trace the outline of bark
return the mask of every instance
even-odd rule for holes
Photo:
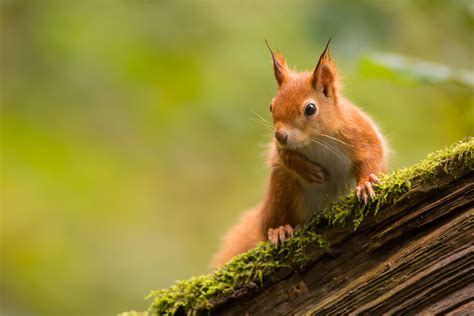
[[[258,289],[241,290],[215,303],[209,314],[230,315],[326,315],[349,314],[375,315],[386,314],[451,314],[456,315],[474,313],[474,248],[473,244],[474,224],[474,173],[470,171],[455,180],[446,173],[440,171],[430,183],[424,181],[414,185],[399,203],[385,209],[377,215],[366,218],[355,233],[351,227],[343,228],[332,227],[324,229],[322,234],[329,242],[333,250],[331,255],[324,254],[316,247],[308,252],[312,262],[303,270],[284,269]]]
[[[465,315],[474,313],[474,139],[470,137],[432,155],[415,165],[388,175],[377,189],[378,197],[366,207],[352,194],[330,207],[323,216],[325,223],[313,218],[300,234],[290,239],[279,249],[263,244],[238,257],[214,273],[176,282],[171,288],[151,292],[150,297],[154,299],[148,311],[143,313],[129,312],[121,315],[154,315],[163,314],[194,315],[377,315],[385,314],[410,315]]]

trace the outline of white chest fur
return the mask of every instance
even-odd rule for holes
[[[355,188],[355,177],[352,163],[348,155],[345,145],[333,140],[323,140],[319,144],[315,143],[311,146],[306,148],[302,152],[310,161],[315,162],[326,168],[329,174],[329,180],[321,184],[312,184],[302,181],[304,192],[304,201],[300,215],[303,222],[307,221],[313,213],[322,213],[330,203],[334,201],[339,197],[348,193]]]

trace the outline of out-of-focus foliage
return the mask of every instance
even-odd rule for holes
[[[264,39],[285,53],[290,65],[301,69],[312,68],[329,36],[334,36],[331,51],[341,70],[345,95],[370,113],[388,136],[393,149],[392,169],[409,165],[433,151],[474,132],[474,110],[472,86],[474,9],[471,1],[266,1],[248,2],[196,1],[1,1],[0,39],[1,45],[0,83],[2,136],[1,300],[4,315],[109,314],[131,309],[144,310],[143,297],[152,289],[168,286],[175,280],[206,272],[209,259],[218,246],[218,240],[242,210],[255,204],[262,194],[267,171],[264,165],[264,145],[272,135],[259,121],[256,113],[269,120],[268,105],[276,88]],[[415,76],[418,62],[429,62],[468,73],[467,85],[457,80],[426,80],[426,76]],[[409,56],[402,70],[382,57],[392,55]]]
[[[474,88],[474,72],[470,71],[454,69],[448,66],[429,62],[412,60],[402,56],[393,54],[373,53],[365,59],[361,61],[361,73],[373,78],[384,78],[416,83],[423,82],[441,85],[451,82],[466,86],[469,90]]]

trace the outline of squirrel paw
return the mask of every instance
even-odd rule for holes
[[[313,183],[318,183],[320,184],[324,182],[329,180],[329,175],[327,169],[322,166],[316,163],[314,163],[308,160],[304,160],[303,169],[304,169],[300,174],[300,175],[306,182]]]
[[[375,197],[375,193],[373,189],[372,184],[379,184],[380,182],[379,178],[374,174],[370,174],[368,178],[368,181],[364,181],[360,182],[358,186],[356,188],[356,194],[359,201],[363,200],[366,205],[368,202],[369,196],[371,200]]]
[[[314,163],[309,160],[305,156],[298,152],[289,150],[281,150],[280,153],[280,157],[283,162],[288,168],[294,172],[305,181],[309,183],[322,183],[329,180],[329,175],[327,170],[322,166],[317,163]]]
[[[277,228],[269,228],[268,231],[268,240],[276,247],[274,248],[278,248],[279,245],[283,244],[286,239],[293,237],[295,230],[289,225],[283,225]]]

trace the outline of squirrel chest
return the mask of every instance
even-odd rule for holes
[[[299,212],[303,222],[307,221],[313,213],[321,213],[325,210],[329,203],[334,201],[340,196],[344,196],[350,192],[355,185],[356,181],[353,166],[344,144],[333,140],[321,140],[301,151],[311,161],[319,164],[327,169],[330,180],[322,183],[308,183],[302,180],[300,181],[302,186],[303,194],[303,202],[301,205],[302,209]]]

